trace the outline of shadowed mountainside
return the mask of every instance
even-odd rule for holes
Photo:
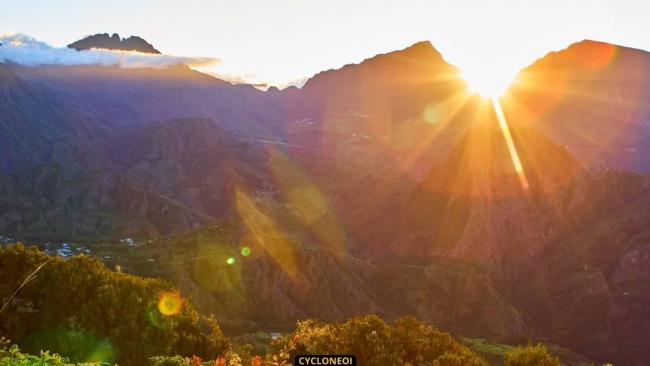
[[[516,83],[501,101],[528,186],[525,190],[490,104],[468,93],[456,70],[427,42],[315,75],[303,88],[263,92],[246,85],[234,85],[180,66],[166,69],[127,69],[92,66],[47,66],[32,68],[0,63],[0,233],[24,239],[105,241],[111,237],[154,237],[168,254],[156,265],[206,312],[220,314],[222,322],[251,322],[268,327],[308,316],[337,320],[373,311],[389,318],[410,313],[467,335],[507,338],[527,334],[552,340],[600,360],[642,366],[650,357],[642,344],[649,334],[644,322],[650,308],[647,244],[648,170],[648,85],[646,72],[650,57],[644,52],[586,40],[543,58],[521,72]],[[254,249],[250,257],[237,255],[242,244]],[[216,233],[225,223],[236,222],[225,233]],[[225,264],[230,255],[237,258],[236,266]]]

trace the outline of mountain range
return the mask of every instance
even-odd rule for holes
[[[273,327],[307,317],[336,320],[371,312],[390,318],[410,313],[461,334],[505,340],[526,337],[549,340],[600,361],[612,361],[619,365],[646,365],[650,360],[646,340],[650,335],[650,188],[650,77],[650,53],[594,41],[583,41],[547,55],[522,70],[500,101],[523,169],[517,169],[492,103],[470,93],[457,71],[428,41],[313,76],[302,88],[262,91],[248,85],[234,85],[180,65],[161,69],[55,65],[32,67],[0,62],[0,234],[37,243],[71,241],[102,243],[121,251],[119,238],[149,238],[162,253],[157,259],[158,271],[194,299],[196,306],[227,324]],[[69,45],[78,50],[100,48],[159,53],[140,37],[123,38],[99,34]],[[249,247],[253,255],[238,255],[241,246]],[[234,266],[222,258],[238,258]]]

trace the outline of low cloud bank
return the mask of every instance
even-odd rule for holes
[[[150,54],[131,51],[124,51],[97,49],[78,51],[67,47],[57,48],[26,35],[18,33],[18,34],[0,36],[0,62],[9,62],[31,67],[46,65],[90,65],[117,66],[125,68],[163,68],[176,65],[187,65],[191,67],[203,67],[218,64],[219,60],[215,58],[191,57],[183,57],[160,54]]]

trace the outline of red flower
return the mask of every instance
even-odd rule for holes
[[[202,360],[199,356],[193,355],[191,359],[191,366],[200,366]]]

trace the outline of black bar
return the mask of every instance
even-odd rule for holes
[[[357,366],[355,355],[297,355],[294,359],[294,366],[336,366],[340,365],[351,366]]]

